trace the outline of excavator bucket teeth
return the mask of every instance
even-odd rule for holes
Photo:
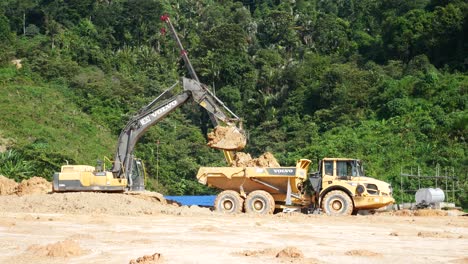
[[[246,143],[246,139],[245,135],[243,131],[236,127],[229,127],[217,126],[212,132],[208,133],[208,146],[212,148],[224,150],[241,150],[245,147]]]

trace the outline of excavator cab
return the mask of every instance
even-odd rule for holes
[[[146,174],[146,170],[143,161],[140,159],[134,158],[133,161],[132,171],[130,175],[132,183],[131,187],[130,185],[130,190],[133,191],[141,191],[145,190],[145,180],[147,175]]]

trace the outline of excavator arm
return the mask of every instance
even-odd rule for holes
[[[131,172],[131,168],[133,160],[133,151],[136,144],[139,139],[149,128],[157,123],[161,120],[168,114],[186,102],[190,97],[189,91],[185,91],[178,95],[177,95],[166,101],[158,104],[154,101],[146,107],[136,115],[132,117],[120,134],[114,160],[112,171],[116,177],[123,178],[125,175],[129,180],[131,185],[131,177],[128,177]]]
[[[191,98],[206,110],[217,120],[231,126],[241,120],[215,96],[209,91],[205,85],[195,80],[186,78],[182,78],[183,88],[183,92],[167,100],[161,101],[162,96],[175,87],[177,83],[164,92],[149,104],[141,109],[136,115],[132,117],[120,134],[112,168],[112,172],[116,178],[128,178],[130,189],[142,189],[143,180],[139,180],[137,184],[133,182],[132,172],[133,160],[134,160],[133,153],[136,144],[139,139],[150,127],[156,124],[160,121],[167,115],[185,103]],[[221,148],[224,150],[237,150],[242,149],[245,145],[245,137],[240,133],[238,139],[231,142],[228,140],[223,142]],[[216,144],[211,147],[218,148]],[[226,113],[230,113],[230,118]],[[135,188],[135,184],[140,186]]]
[[[200,83],[200,81],[191,63],[187,52],[184,48],[172,23],[168,15],[166,14],[161,16],[161,20],[168,25],[174,39],[175,40],[180,51],[181,56],[188,71],[192,79]],[[218,124],[218,120],[225,118],[215,114],[210,111],[210,109],[207,109],[209,113],[208,113],[211,121],[215,128]],[[211,96],[211,98],[215,99],[219,104],[224,105],[218,98],[207,89],[206,90]],[[236,115],[229,110],[228,111],[238,119]],[[196,98],[195,101],[198,102]],[[204,107],[206,106],[201,105]]]
[[[172,35],[177,44],[180,51],[181,56],[190,75],[195,81],[200,82],[198,77],[191,63],[186,50],[185,50],[171,21],[169,15],[165,14],[160,17],[160,20],[167,24]],[[225,147],[231,143],[225,140],[221,140],[214,144],[209,143],[210,147],[219,149],[223,150],[224,155],[226,160],[228,164],[232,164],[234,157],[234,153]],[[230,127],[230,129],[226,132],[232,135],[241,134],[239,140],[245,145],[246,141],[244,132],[242,127],[238,128],[230,125],[232,124],[227,123]],[[215,128],[219,125],[219,121],[221,117],[215,114],[203,105],[204,104],[199,103],[208,110],[209,117]],[[210,90],[206,89],[207,93],[211,94],[211,98],[215,99],[219,104],[224,105],[215,95],[210,92]],[[238,119],[238,117],[228,109],[226,108],[230,113]],[[216,138],[216,134],[213,136]],[[232,138],[235,140],[235,137]],[[240,148],[235,150],[242,149]]]

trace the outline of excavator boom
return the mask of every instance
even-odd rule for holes
[[[208,134],[208,145],[212,148],[223,150],[225,156],[228,163],[232,162],[233,153],[230,151],[240,150],[244,148],[246,144],[246,138],[245,133],[242,128],[241,120],[220,100],[206,87],[205,92],[210,95],[208,98],[198,98],[194,94],[194,100],[207,110],[210,118],[215,128],[214,131]],[[161,20],[168,25],[170,31],[180,50],[181,56],[190,75],[193,80],[192,81],[200,82],[198,77],[191,63],[187,52],[184,48],[172,23],[169,16],[166,14],[161,16]],[[215,112],[210,109],[210,105],[216,105],[216,103],[220,105],[234,117],[234,123],[228,121],[222,112]],[[221,121],[228,126],[219,126],[219,121]],[[235,126],[235,123],[241,123],[240,127]]]
[[[119,136],[118,144],[114,159],[114,163],[111,170],[116,178],[127,178],[132,189],[144,189],[143,182],[141,179],[136,179],[132,174],[133,158],[133,151],[136,144],[139,139],[147,130],[183,104],[191,98],[219,121],[229,125],[225,127],[218,126],[214,131],[224,131],[210,139],[210,147],[230,151],[244,149],[246,142],[245,136],[233,125],[240,120],[225,105],[208,90],[206,86],[195,80],[186,78],[182,78],[183,92],[167,100],[160,101],[161,96],[159,96],[134,116],[129,121]],[[230,113],[232,117],[229,116],[225,113]]]

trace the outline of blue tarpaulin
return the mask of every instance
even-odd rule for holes
[[[216,197],[215,195],[203,195],[201,196],[166,196],[164,197],[168,200],[172,200],[180,203],[183,205],[192,206],[190,205],[204,206],[208,207],[214,205],[214,201]]]

